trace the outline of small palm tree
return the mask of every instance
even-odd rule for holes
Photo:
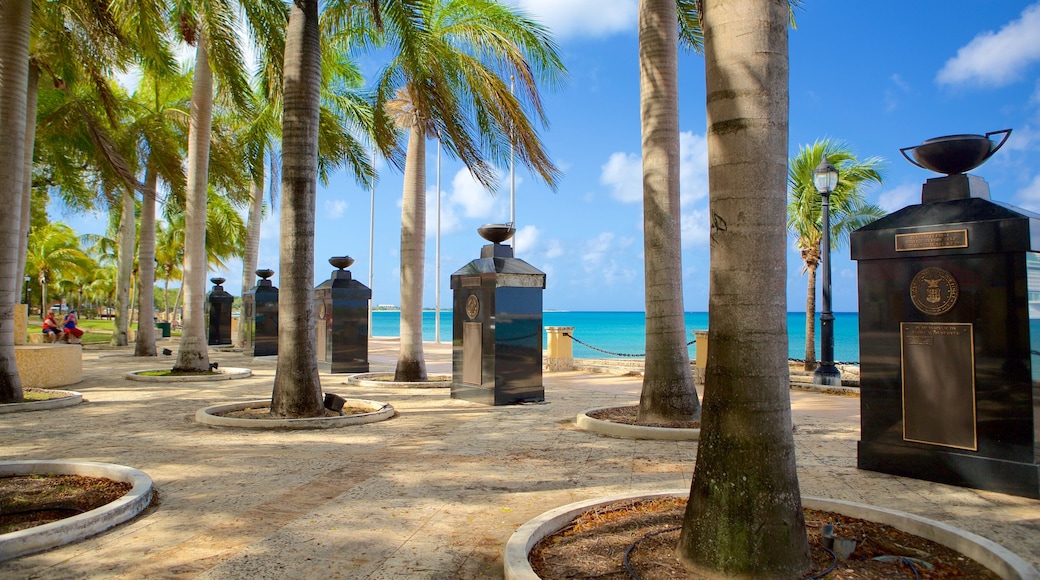
[[[80,247],[79,239],[69,226],[59,223],[51,223],[30,230],[26,263],[26,272],[40,283],[41,291],[41,319],[48,308],[48,288],[55,286],[61,281],[84,275],[97,265]]]
[[[538,91],[539,82],[553,83],[566,71],[548,30],[501,3],[489,0],[437,0],[420,4],[427,32],[408,50],[400,50],[377,82],[381,101],[390,101],[390,91],[403,88],[395,104],[387,108],[388,115],[397,115],[409,132],[403,191],[401,247],[401,310],[400,353],[395,375],[396,381],[421,381],[427,379],[422,349],[423,257],[425,253],[425,139],[436,136],[449,154],[460,159],[477,179],[493,191],[496,173],[490,161],[507,159],[511,144],[520,160],[553,187],[559,173],[544,150],[523,104],[544,123],[545,119]],[[517,97],[512,92],[508,78],[516,78]]]
[[[822,223],[821,198],[814,185],[813,172],[824,156],[838,169],[840,177],[837,187],[829,196],[830,206],[831,242],[833,249],[839,249],[846,243],[851,232],[885,215],[884,209],[864,201],[864,190],[871,184],[881,184],[883,180],[880,170],[883,160],[876,156],[859,162],[847,144],[826,139],[801,147],[797,155],[790,160],[788,174],[789,201],[787,208],[787,228],[794,236],[803,261],[802,272],[809,274],[806,302],[806,343],[804,370],[813,370],[816,366],[815,341],[816,273],[821,257]]]

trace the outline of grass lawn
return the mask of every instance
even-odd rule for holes
[[[111,341],[111,336],[114,330],[114,321],[111,319],[80,319],[78,322],[78,327],[85,331],[81,339],[83,344],[96,344],[107,343]],[[37,317],[31,317],[28,321],[28,331],[30,334],[42,332],[42,321]],[[172,332],[172,336],[180,336],[180,331],[176,330]],[[136,329],[136,321],[131,327]]]

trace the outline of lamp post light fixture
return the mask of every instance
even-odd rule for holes
[[[833,324],[834,320],[831,299],[830,230],[829,197],[837,185],[839,176],[837,169],[830,162],[825,154],[813,173],[814,184],[821,196],[822,224],[821,256],[822,276],[821,339],[821,350],[820,365],[814,370],[813,383],[820,385],[841,386],[841,375],[834,363],[834,345]]]

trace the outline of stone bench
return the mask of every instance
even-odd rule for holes
[[[30,345],[15,346],[15,358],[23,388],[51,388],[71,385],[79,382],[83,379],[82,350],[81,345],[57,344]]]

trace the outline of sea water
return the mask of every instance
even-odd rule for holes
[[[641,358],[645,350],[645,317],[643,312],[612,312],[550,311],[543,314],[544,326],[573,326],[574,348],[575,358]],[[836,362],[859,362],[858,313],[834,313],[834,354]],[[787,325],[789,359],[803,359],[805,354],[805,313],[788,312]],[[399,337],[400,316],[398,311],[373,311],[373,337]],[[708,313],[686,313],[685,317],[688,341],[694,341],[693,330],[708,330]],[[423,311],[423,341],[435,341],[435,311]],[[450,343],[452,339],[452,311],[441,311],[440,341]],[[820,358],[820,339],[819,318],[817,314],[816,321],[816,359]],[[689,347],[691,359],[695,357],[695,347],[692,343]],[[587,343],[591,348],[580,343]]]

